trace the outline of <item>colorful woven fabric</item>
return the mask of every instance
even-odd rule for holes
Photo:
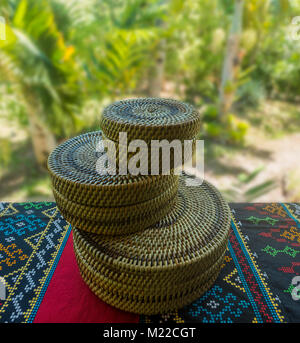
[[[300,274],[300,262],[296,255],[300,247],[300,205],[294,204],[232,204],[232,222],[227,253],[224,259],[223,268],[213,287],[194,303],[182,309],[162,316],[142,317],[141,322],[176,322],[233,323],[242,322],[263,323],[300,322],[300,300],[294,300],[291,293],[296,286],[293,282],[294,278]],[[298,287],[300,296],[300,282]]]
[[[70,226],[61,216],[54,202],[44,202],[42,203],[22,203],[16,204],[4,203],[0,203],[0,276],[5,280],[5,286],[0,285],[0,287],[5,287],[6,298],[5,301],[0,299],[0,322],[31,322],[34,318],[60,257],[70,232]]]
[[[137,316],[115,309],[97,298],[84,283],[80,277],[72,245],[72,237],[68,226],[57,210],[55,203],[0,203],[0,276],[6,281],[6,299],[0,300],[0,322],[135,322],[139,320],[143,322],[176,322],[232,323],[300,322],[300,300],[293,300],[292,294],[297,286],[293,281],[295,277],[300,276],[299,252],[300,248],[300,204],[231,204],[232,218],[228,248],[222,265],[222,269],[217,279],[207,292],[190,305],[168,314],[156,316]]]

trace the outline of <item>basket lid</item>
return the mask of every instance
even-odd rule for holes
[[[96,167],[98,158],[106,153],[98,152],[97,146],[102,140],[102,132],[98,131],[80,135],[64,142],[53,150],[48,159],[48,169],[51,176],[53,188],[71,201],[87,205],[96,206],[120,206],[134,204],[152,199],[158,196],[171,187],[177,187],[178,175],[155,175],[151,176],[143,175],[111,175],[107,173],[102,175],[98,173]]]
[[[119,132],[126,132],[128,141],[136,139],[142,139],[147,142],[151,140],[159,140],[166,139],[170,141],[176,139],[182,140],[187,139],[193,139],[200,129],[200,114],[196,111],[194,107],[186,103],[172,99],[158,98],[137,98],[118,101],[106,107],[101,118],[101,127],[105,136],[114,141],[119,141]]]

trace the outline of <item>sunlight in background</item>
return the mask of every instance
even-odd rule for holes
[[[300,201],[300,164],[297,148],[300,144],[300,29],[300,2],[284,0],[215,0],[211,1],[177,0],[104,0],[67,0],[2,0],[0,7],[0,200],[21,201],[53,199],[45,166],[48,154],[57,144],[68,138],[81,133],[99,129],[101,111],[110,102],[123,98],[154,96],[174,98],[189,102],[199,109],[204,119],[198,139],[205,139],[205,177],[216,185],[232,201]]]

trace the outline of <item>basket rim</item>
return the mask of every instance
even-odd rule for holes
[[[100,120],[100,126],[107,137],[115,142],[120,132],[127,132],[128,137],[130,140],[135,139],[142,139],[148,143],[151,139],[167,139],[172,140],[177,139],[182,140],[194,138],[197,134],[199,132],[202,120],[200,113],[194,106],[185,102],[170,98],[162,98],[158,97],[154,98],[148,97],[139,97],[120,100],[108,105],[104,110]],[[139,121],[138,119],[131,121],[127,119],[125,115],[123,117],[115,114],[119,111],[114,109],[119,105],[130,105],[130,103],[138,104],[139,102],[143,104],[143,102],[151,104],[152,100],[154,104],[159,102],[163,105],[163,101],[167,105],[175,105],[183,107],[186,109],[186,118],[181,117],[185,115],[183,111],[181,115],[173,115],[175,122],[164,122],[158,123],[152,122],[155,116],[150,117],[152,121],[148,122]]]
[[[179,267],[187,263],[177,260],[185,257],[191,264],[201,256],[203,259],[217,252],[220,247],[227,243],[230,228],[231,214],[229,207],[217,189],[206,181],[208,189],[211,189],[214,194],[219,200],[214,211],[222,211],[217,223],[212,224],[219,226],[217,231],[212,227],[205,229],[206,224],[200,222],[196,236],[192,233],[193,227],[184,229],[180,223],[180,217],[178,222],[166,223],[166,228],[163,226],[152,227],[156,230],[162,230],[155,233],[157,234],[165,230],[170,229],[170,233],[174,232],[172,226],[176,225],[176,239],[178,243],[180,235],[185,235],[189,230],[191,233],[191,241],[187,237],[182,244],[187,244],[184,242],[191,242],[188,246],[182,245],[181,252],[187,251],[187,255],[182,256],[177,253],[173,256],[172,250],[169,256],[165,255],[167,250],[162,250],[160,254],[161,260],[155,262],[155,257],[153,266],[151,257],[147,251],[151,248],[151,244],[147,243],[147,231],[152,232],[151,227],[144,230],[141,230],[126,237],[126,239],[122,236],[115,240],[115,238],[107,238],[103,239],[99,236],[94,234],[89,234],[74,227],[73,232],[74,240],[79,244],[85,246],[85,250],[89,251],[98,260],[111,265],[115,264],[126,268],[133,269],[150,268],[152,271],[167,268],[161,264],[168,263],[168,268]],[[188,221],[187,225],[198,225],[188,216],[191,211],[188,207],[185,211],[185,215]],[[136,242],[138,242],[140,237],[143,241],[143,245],[136,246]],[[146,249],[145,253],[141,254],[141,246]],[[117,246],[124,247],[121,252]],[[127,254],[126,246],[130,249]],[[205,230],[204,235],[200,230]],[[197,239],[202,241],[197,244]],[[137,254],[135,259],[132,254]],[[115,241],[116,244],[110,244]],[[207,192],[207,189],[202,192]],[[209,213],[206,217],[209,218]]]
[[[78,140],[84,137],[95,135],[99,135],[99,138],[102,139],[102,131],[100,130],[81,134],[83,135],[76,136],[65,141],[58,145],[50,154],[47,161],[47,168],[50,176],[66,184],[73,185],[84,188],[97,190],[98,189],[113,189],[117,191],[124,191],[132,189],[133,185],[138,186],[140,185],[141,187],[156,186],[157,182],[165,182],[168,178],[171,183],[178,175],[137,175],[139,176],[132,175],[127,178],[133,182],[124,183],[108,184],[95,183],[83,182],[77,182],[55,171],[55,166],[52,165],[52,160],[56,154],[72,141]],[[119,175],[116,175],[116,179]]]

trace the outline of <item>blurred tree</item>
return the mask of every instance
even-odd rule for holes
[[[154,49],[154,59],[153,59],[149,69],[148,82],[148,95],[151,97],[159,97],[161,93],[163,85],[164,73],[165,69],[166,53],[166,39],[162,37],[157,43]],[[165,25],[161,22],[160,26],[162,29]]]
[[[125,2],[115,1],[104,1],[109,20],[101,28],[101,34],[102,40],[90,48],[90,62],[84,66],[89,78],[89,84],[98,94],[107,95],[113,99],[121,95],[129,94],[137,91],[137,87],[144,83],[143,79],[148,78],[149,82],[148,90],[157,89],[161,87],[164,58],[153,58],[153,55],[157,55],[157,48],[163,40],[161,40],[163,29],[157,22],[161,22],[165,14],[165,1],[149,0],[132,0]],[[147,71],[153,64],[153,60],[156,70],[149,73],[150,77],[147,77]]]
[[[230,18],[224,14],[224,10],[221,5],[223,1],[199,1],[187,0],[183,2],[178,0],[172,0],[170,6],[171,13],[167,18],[172,18],[168,23],[169,29],[167,35],[166,78],[173,81],[177,87],[176,90],[188,101],[197,105],[207,102],[216,102],[217,98],[220,81],[221,70],[226,32]]]
[[[164,77],[166,57],[166,49],[167,43],[166,38],[164,33],[154,46],[152,53],[153,58],[150,64],[149,70],[148,81],[148,95],[151,97],[159,97],[162,90]],[[154,17],[154,25],[163,33],[167,32],[167,24],[166,20],[162,16],[162,12],[160,12],[160,16],[155,19]],[[166,10],[170,2],[165,0],[158,1],[162,9]],[[170,6],[168,9],[170,13]]]
[[[236,86],[235,82],[236,80],[236,75],[243,55],[239,48],[240,41],[242,30],[244,0],[235,0],[234,14],[233,15],[231,29],[228,39],[227,44],[224,60],[222,75],[220,90],[219,109],[219,113],[220,119],[229,112],[234,101]]]
[[[48,154],[55,146],[55,136],[61,137],[69,133],[76,124],[76,106],[79,102],[80,96],[78,84],[78,75],[76,64],[74,60],[74,47],[66,45],[62,33],[58,30],[53,13],[48,1],[44,0],[39,1],[29,0],[11,1],[5,0],[7,12],[9,16],[7,22],[7,40],[0,41],[1,65],[1,82],[8,82],[17,85],[18,95],[26,104],[30,133],[37,161],[40,165],[45,166]]]
[[[252,202],[261,196],[266,194],[271,191],[276,187],[276,181],[272,179],[266,180],[258,184],[253,184],[253,183],[257,177],[262,171],[265,168],[263,167],[256,168],[253,172],[247,173],[242,173],[237,176],[236,182],[232,184],[230,188],[222,191],[222,193],[225,197],[228,202]]]
[[[294,81],[299,80],[297,76],[299,70],[297,60],[300,60],[299,48],[295,42],[290,42],[288,31],[292,17],[297,14],[296,2],[287,0],[250,0],[245,3],[244,25],[245,29],[242,35],[241,44],[247,52],[242,62],[242,68],[247,68],[252,67],[252,72],[248,81],[248,85],[245,85],[249,92],[244,92],[242,101],[245,104],[251,102],[252,95],[259,90],[266,96],[274,95],[279,96],[290,95],[295,96]]]

